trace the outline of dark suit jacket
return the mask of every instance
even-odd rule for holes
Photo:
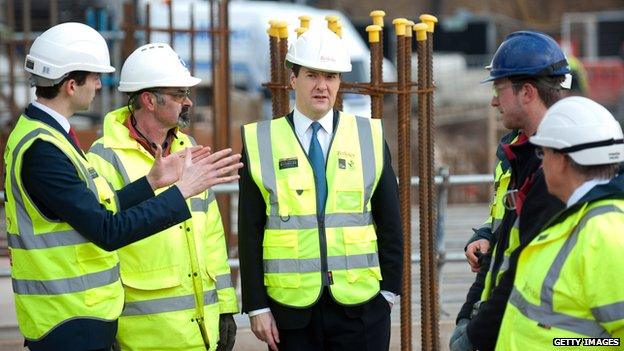
[[[24,153],[22,167],[20,175],[26,191],[41,213],[51,219],[66,222],[86,238],[103,249],[111,251],[132,243],[187,219],[191,216],[187,206],[177,187],[172,187],[156,197],[145,177],[140,179],[117,192],[120,212],[114,214],[104,208],[80,178],[74,166],[67,156],[51,143],[38,140]],[[88,350],[110,348],[117,330],[117,323],[85,318],[76,318],[59,325],[42,339],[36,342],[28,341],[31,350]],[[47,124],[60,132],[73,144],[71,139],[58,123],[48,114],[32,105],[25,110],[25,115]]]
[[[242,311],[247,312],[263,308],[270,307],[279,328],[288,329],[297,329],[306,325],[310,318],[310,308],[297,309],[279,305],[268,297],[263,281],[262,246],[266,216],[266,206],[260,191],[252,179],[248,169],[248,155],[243,151],[245,165],[240,171],[240,181],[238,226],[239,232],[239,251],[241,275],[242,299]],[[380,265],[382,276],[381,289],[397,294],[401,293],[402,261],[402,234],[396,176],[391,166],[391,156],[387,145],[385,145],[384,160],[384,166],[380,180],[371,200],[371,209],[377,233]],[[346,314],[354,316],[361,314],[362,306],[345,307]],[[288,114],[287,118],[295,134],[292,114]],[[339,117],[338,111],[334,111],[334,130]]]

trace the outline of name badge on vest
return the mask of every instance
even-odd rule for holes
[[[279,169],[282,170],[282,169],[297,168],[298,166],[298,160],[295,156],[295,158],[291,158],[281,159],[279,161]]]
[[[88,169],[89,174],[92,179],[94,179],[98,177],[98,175],[94,168],[90,167]]]

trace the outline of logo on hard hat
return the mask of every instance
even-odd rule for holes
[[[184,60],[178,55],[179,62],[183,65],[181,66],[183,66],[188,69],[188,67]]]
[[[320,59],[322,61],[329,61],[334,62],[336,61],[335,57],[327,56],[321,56]]]

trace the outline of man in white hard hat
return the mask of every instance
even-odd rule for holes
[[[592,100],[582,97],[569,97],[558,102],[549,109],[530,142],[538,147],[537,152],[543,160],[543,168],[549,192],[567,204],[565,210],[552,219],[520,254],[513,289],[506,308],[496,348],[502,350],[538,350],[549,349],[553,346],[588,346],[587,340],[598,346],[620,346],[624,335],[624,234],[624,177],[617,175],[619,163],[624,161],[624,142],[621,127],[608,110]],[[576,338],[584,344],[563,343]],[[580,338],[602,338],[597,340]]]
[[[154,166],[146,176],[115,192],[95,170],[82,152],[70,128],[69,119],[75,112],[87,109],[101,85],[100,74],[115,71],[110,65],[107,44],[101,35],[88,26],[77,23],[65,23],[50,28],[35,40],[26,58],[25,67],[32,75],[37,97],[19,118],[8,140],[5,152],[6,172],[6,199],[5,206],[9,248],[12,261],[12,281],[19,327],[30,350],[109,350],[113,342],[124,301],[116,249],[149,236],[166,228],[191,218],[185,199],[199,194],[212,185],[237,179],[226,174],[240,167],[239,155],[226,157],[229,151],[209,155],[204,149],[163,157],[159,148]],[[155,196],[153,191],[172,184],[169,188]]]
[[[351,70],[350,58],[341,39],[328,29],[306,31],[289,47],[285,64],[291,69],[290,83],[295,92],[295,108],[288,116],[245,125],[242,130],[246,161],[241,173],[239,207],[239,252],[241,267],[243,311],[250,315],[252,331],[273,350],[385,350],[389,348],[391,307],[401,290],[402,234],[398,200],[398,190],[380,120],[357,117],[333,109],[342,74]]]
[[[117,340],[121,350],[217,350],[229,350],[233,348],[236,330],[232,314],[238,312],[237,298],[231,279],[223,226],[214,193],[209,189],[190,198],[187,202],[192,217],[149,238],[118,250],[121,278],[125,293],[125,303],[119,322]],[[98,172],[117,190],[144,176],[154,164],[158,144],[162,148],[164,156],[195,146],[195,140],[178,129],[188,124],[189,108],[193,105],[189,97],[189,88],[199,83],[200,79],[192,76],[182,60],[167,43],[152,43],[137,48],[126,60],[121,71],[119,90],[128,94],[128,105],[106,114],[103,126],[103,136],[92,145],[88,157]]]

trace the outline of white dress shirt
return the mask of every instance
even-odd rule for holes
[[[293,120],[296,134],[307,155],[309,148],[313,132],[311,125],[315,120],[311,119],[303,114],[295,107],[293,113]],[[333,133],[333,110],[330,110],[328,113],[317,121],[321,124],[321,127],[317,133],[317,137],[324,155],[325,159],[327,159],[328,150],[330,145]]]
[[[45,105],[39,102],[33,100],[32,105],[34,106],[45,112],[57,121],[65,131],[67,133],[69,133],[70,128],[70,124],[67,118],[56,111]]]

